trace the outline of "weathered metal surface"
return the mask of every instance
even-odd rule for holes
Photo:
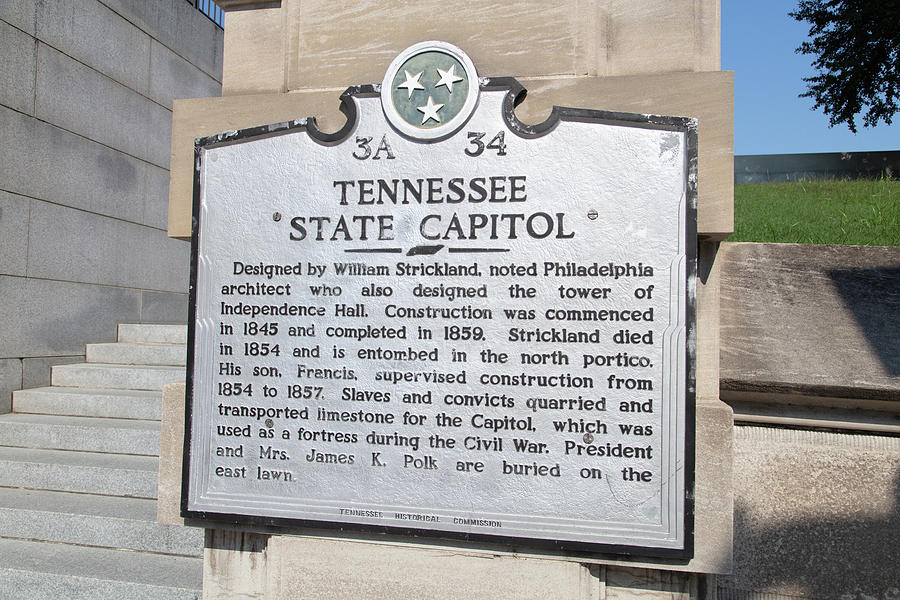
[[[530,127],[515,120],[511,107],[521,88],[512,80],[486,80],[475,113],[458,134],[425,144],[391,130],[373,87],[353,88],[346,97],[349,124],[337,134],[322,134],[310,119],[209,138],[198,145],[198,190],[189,440],[187,516],[239,515],[264,522],[288,520],[407,530],[421,534],[482,536],[683,555],[690,552],[693,413],[693,332],[696,124],[689,120],[558,108],[548,122]]]

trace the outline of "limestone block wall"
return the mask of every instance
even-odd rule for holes
[[[897,541],[900,536],[900,435],[872,435],[855,431],[793,429],[744,423],[734,428],[734,528],[734,568],[732,574],[718,578],[718,600],[787,600],[812,599],[831,600],[896,599],[900,585],[900,567],[897,556]]]
[[[118,322],[176,322],[186,320],[190,245],[166,236],[172,103],[175,98],[218,96],[221,90],[223,32],[185,0],[1,0],[0,5],[0,177],[0,412],[9,412],[12,390],[46,384],[50,365],[79,360],[86,342],[113,341]]]
[[[724,243],[719,252],[722,274],[720,394],[734,410],[734,566],[731,574],[718,578],[718,600],[846,600],[863,599],[892,600],[900,593],[900,564],[897,551],[900,534],[900,320],[900,248],[780,244]]]

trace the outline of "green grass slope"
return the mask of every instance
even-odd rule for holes
[[[883,178],[878,180],[858,180],[854,181],[820,180],[778,183],[735,185],[735,232],[727,241],[777,242],[786,243],[896,246],[900,244],[900,180]]]

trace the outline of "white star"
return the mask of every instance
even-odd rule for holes
[[[435,88],[442,85],[446,86],[449,92],[452,93],[452,87],[453,83],[464,80],[462,79],[464,78],[455,76],[455,65],[451,65],[450,69],[446,71],[437,68],[437,70],[440,75],[440,80],[435,86]]]
[[[430,118],[440,123],[441,121],[437,113],[445,104],[438,104],[434,103],[432,96],[429,95],[426,105],[417,107],[417,110],[423,113],[423,116],[421,124],[425,124]]]
[[[401,88],[406,88],[408,92],[408,98],[410,98],[414,90],[419,89],[425,90],[425,88],[418,80],[423,73],[421,70],[417,75],[412,76],[408,70],[404,70],[406,77],[406,81],[396,87]]]

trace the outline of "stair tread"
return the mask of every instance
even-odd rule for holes
[[[203,533],[199,529],[159,524],[156,519],[156,501],[152,499],[105,496],[57,491],[0,488],[0,532],[7,538],[39,540],[99,547],[116,548],[183,556],[198,556],[202,553]]]
[[[111,388],[74,387],[64,386],[49,386],[15,391],[13,395],[13,410],[18,413],[45,414],[160,420],[162,392],[157,390],[135,390]]]
[[[155,499],[157,495],[158,459],[154,456],[122,454],[0,446],[0,486],[113,495]]]
[[[20,413],[11,413],[0,416],[0,426],[4,423],[46,425],[65,427],[82,427],[104,429],[125,429],[139,431],[159,431],[160,424],[155,421],[128,419],[116,419],[100,417],[67,416]]]
[[[69,363],[71,364],[58,365],[51,368],[57,370],[65,371],[78,369],[101,370],[118,370],[151,371],[158,370],[163,371],[184,372],[184,366],[166,365],[152,365],[130,364],[108,363]]]
[[[156,501],[150,499],[95,495],[62,491],[32,490],[0,487],[0,509],[14,509],[53,513],[61,513],[100,516],[112,519],[123,519],[156,523]]]
[[[165,589],[199,591],[202,586],[202,558],[184,557],[120,550],[77,546],[47,542],[6,539],[0,538],[0,581],[12,571],[37,573],[41,574],[73,577],[90,580],[111,581],[153,586]],[[56,597],[69,597],[64,594]]]
[[[150,456],[127,455],[97,452],[83,452],[34,448],[24,448],[4,446],[0,446],[0,461],[9,461],[40,464],[57,464],[68,467],[107,468],[114,468],[123,470],[144,471],[158,473],[158,458]]]
[[[117,339],[121,342],[146,342],[167,343],[184,344],[187,340],[187,325],[160,324],[119,324]]]
[[[116,342],[112,343],[86,344],[87,363],[138,364],[169,366],[185,366],[187,350],[185,344],[149,342]]]
[[[0,445],[6,446],[123,454],[159,456],[160,425],[159,421],[108,418],[17,413],[0,416]]]
[[[100,363],[75,363],[55,366],[51,370],[51,386],[101,388],[108,389],[161,390],[166,384],[185,380],[186,370],[183,366]]]
[[[94,395],[115,397],[144,398],[161,398],[162,394],[160,390],[143,390],[131,389],[99,388],[64,386],[42,386],[44,387],[31,388],[15,391],[14,394],[28,394],[36,392],[77,395]]]

